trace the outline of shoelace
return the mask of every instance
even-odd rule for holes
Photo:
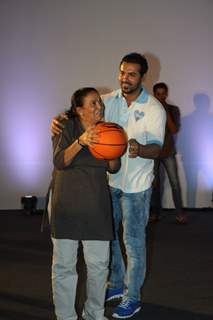
[[[127,299],[123,300],[120,304],[120,308],[121,307],[125,309],[127,309],[129,306],[131,302],[129,299]]]

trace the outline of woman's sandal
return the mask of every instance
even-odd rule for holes
[[[176,222],[179,224],[186,224],[187,222],[187,215],[183,213],[181,214],[176,215]]]

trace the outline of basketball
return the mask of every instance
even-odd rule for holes
[[[96,127],[99,131],[99,142],[93,144],[89,146],[89,149],[91,153],[95,158],[99,159],[103,159],[110,160],[115,159],[121,156],[126,152],[128,140],[127,135],[122,127],[114,123],[110,122],[101,122],[96,125]]]

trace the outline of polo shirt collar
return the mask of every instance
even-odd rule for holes
[[[140,94],[135,101],[136,102],[142,104],[146,103],[148,100],[148,94],[147,90],[143,87],[142,86],[142,90]],[[119,98],[123,97],[122,94],[121,89],[118,89],[117,91],[117,95]]]

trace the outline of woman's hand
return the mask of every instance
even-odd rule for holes
[[[88,127],[84,133],[78,139],[80,144],[83,145],[88,146],[93,144],[94,143],[98,143],[99,141],[99,132],[100,132],[94,125],[89,127]]]
[[[113,160],[108,160],[108,166],[107,170],[111,173],[115,173],[118,172],[121,166],[121,162],[120,158],[117,158]]]

